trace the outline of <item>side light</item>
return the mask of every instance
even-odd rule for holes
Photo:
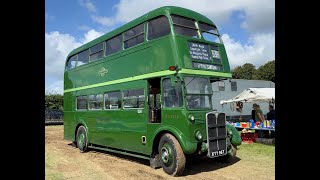
[[[188,118],[191,122],[194,122],[195,119],[193,115],[191,113],[190,115],[189,113]]]
[[[201,141],[203,137],[202,136],[201,132],[198,130],[197,130],[195,134],[195,138],[200,141]]]

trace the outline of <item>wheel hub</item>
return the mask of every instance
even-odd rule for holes
[[[164,163],[167,163],[169,158],[168,156],[169,156],[168,150],[167,149],[163,147],[162,150],[162,159]]]
[[[165,144],[161,149],[161,158],[163,162],[166,166],[170,166],[172,163],[172,151],[171,147],[167,144]]]
[[[85,138],[84,134],[80,134],[79,139],[79,145],[82,147],[84,147],[85,143]]]

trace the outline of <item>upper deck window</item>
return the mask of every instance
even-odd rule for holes
[[[106,56],[117,52],[121,50],[122,50],[122,35],[120,34],[106,41],[106,50],[105,54]]]
[[[94,61],[103,57],[103,43],[100,43],[90,48],[91,53],[90,56],[90,61]]]
[[[144,24],[141,24],[123,33],[124,35],[124,47],[125,49],[136,45],[141,43],[144,42]]]
[[[70,69],[75,68],[76,64],[77,56],[76,55],[72,55],[74,56],[70,57],[67,63],[67,66],[66,70],[72,70]]]
[[[175,15],[171,15],[174,26],[175,32],[182,35],[189,36],[196,38],[198,38],[198,36],[197,29],[195,25],[195,21],[191,19]]]
[[[221,43],[217,29],[213,26],[205,23],[201,23],[200,21],[199,25],[199,29],[201,30],[203,38],[208,41],[219,43]]]
[[[84,51],[83,51],[78,54],[78,57],[77,66],[80,66],[84,64],[88,63],[89,59],[89,51],[88,49]]]
[[[150,40],[158,38],[169,34],[170,33],[170,29],[169,22],[166,16],[161,16],[154,19],[149,22],[148,23],[148,40]]]

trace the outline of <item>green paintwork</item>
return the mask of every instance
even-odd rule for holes
[[[115,80],[101,83],[94,84],[86,86],[75,88],[69,89],[64,91],[65,93],[68,92],[77,91],[91,88],[95,88],[97,87],[111,85],[126,82],[138,80],[152,78],[170,75],[177,73],[174,71],[166,70],[164,71],[156,72],[132,77]],[[199,70],[186,69],[182,69],[178,72],[181,74],[184,74],[201,75],[216,76],[229,78],[233,77],[231,73],[211,72]]]
[[[198,144],[203,144],[206,140],[205,114],[211,110],[187,110],[185,99],[183,99],[183,106],[178,108],[161,108],[161,123],[149,123],[149,110],[147,102],[148,86],[147,78],[160,77],[178,77],[182,79],[186,76],[192,76],[212,78],[227,78],[231,77],[229,64],[226,52],[223,44],[219,44],[207,41],[202,38],[197,39],[177,34],[174,31],[170,14],[175,14],[187,17],[213,25],[215,24],[203,15],[187,9],[169,6],[156,9],[88,43],[83,45],[69,53],[68,57],[80,52],[123,32],[131,28],[148,20],[161,15],[165,15],[169,20],[171,30],[170,34],[150,41],[145,40],[145,42],[100,59],[64,72],[64,138],[75,142],[76,128],[81,124],[87,129],[88,145],[96,144],[109,147],[142,154],[148,156],[152,154],[154,142],[156,145],[162,133],[170,133],[176,137],[180,144],[185,154],[193,154],[197,150]],[[102,94],[113,91],[122,91],[132,89],[140,89],[144,89],[145,95],[145,103],[144,108],[138,109],[98,110],[76,110],[76,96],[96,94]],[[223,67],[223,71],[218,71],[202,69],[194,69],[192,65],[192,60],[189,52],[188,41],[196,42],[214,45],[218,46]],[[202,142],[197,141],[194,134],[197,130],[201,131],[203,138]],[[177,66],[181,69],[177,72],[168,70],[169,66]],[[190,122],[188,117],[191,113],[195,118],[195,122]],[[146,143],[142,143],[141,137],[146,136]],[[147,23],[145,23],[145,39],[147,36]],[[183,91],[184,96],[184,87],[182,87]]]
[[[231,142],[234,146],[238,146],[241,145],[242,141],[237,129],[231,125],[229,124],[226,125],[227,131],[230,131],[231,129],[232,133],[232,138]]]

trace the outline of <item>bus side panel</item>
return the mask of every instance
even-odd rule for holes
[[[181,144],[184,153],[189,154],[193,153],[196,149],[197,143],[196,139],[194,137],[194,127],[187,118],[186,111],[183,111],[180,107],[179,109],[169,108],[163,108],[162,113],[162,122],[167,126],[172,127],[180,131],[181,133],[179,141]]]
[[[73,141],[75,140],[75,136],[74,131],[75,133],[75,126],[73,122],[74,113],[72,112],[64,112],[64,139],[68,140]]]
[[[142,143],[142,136],[146,136],[147,118],[146,114],[147,116],[146,108],[144,109],[130,109],[124,110],[124,111],[121,116],[122,118],[121,126],[122,126],[122,134],[123,135],[119,136],[119,140],[123,143],[121,145],[121,149],[129,150],[132,151],[140,153],[146,154],[146,145]]]
[[[140,109],[131,109],[129,110],[108,110],[104,112],[104,116],[100,116],[97,120],[97,131],[91,141],[93,143],[105,146],[131,151],[146,154],[146,149],[145,145],[141,143],[141,136],[145,135],[146,131],[146,123],[145,114],[144,110]],[[143,112],[139,114],[137,111]]]
[[[95,134],[92,139],[92,143],[105,146],[117,148],[121,147],[122,142],[117,138],[121,136],[121,121],[120,114],[123,113],[121,109],[119,110],[106,110],[102,112],[102,115],[96,118],[96,130]]]
[[[64,139],[74,141],[75,139],[74,135],[75,129],[75,122],[76,120],[74,118],[75,111],[74,110],[74,102],[75,104],[74,98],[72,95],[72,93],[64,93],[64,112],[63,116],[64,126]]]

